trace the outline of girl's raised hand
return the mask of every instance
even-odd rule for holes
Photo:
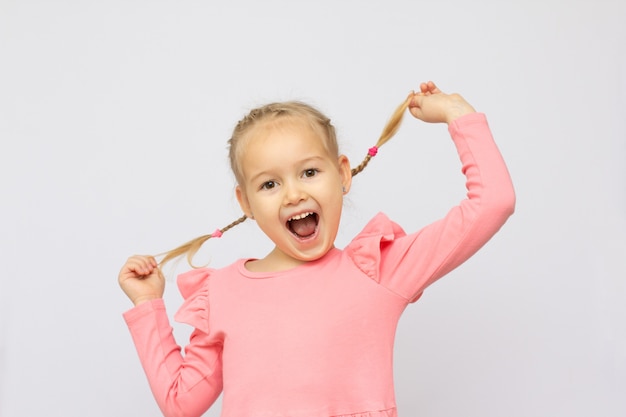
[[[164,291],[165,281],[163,276],[154,257],[141,255],[134,255],[127,260],[120,271],[118,278],[119,285],[135,306],[153,299],[162,298]]]
[[[419,92],[414,93],[408,107],[411,114],[418,119],[426,122],[435,123],[439,123],[443,122],[448,123],[463,115],[476,112],[470,104],[466,102],[464,98],[458,94],[445,94],[431,81],[425,83],[421,83]]]

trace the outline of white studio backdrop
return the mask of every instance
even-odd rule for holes
[[[518,198],[517,210],[498,235],[471,260],[426,291],[421,300],[407,310],[398,328],[395,364],[396,389],[400,416],[619,417],[626,415],[626,251],[626,4],[622,1],[326,1],[68,1],[0,0],[0,189],[2,198],[0,251],[0,417],[63,416],[159,416],[121,314],[131,306],[115,282],[120,266],[133,253],[157,253],[228,223],[240,215],[226,158],[226,142],[235,123],[252,107],[272,100],[299,99],[315,104],[331,117],[338,130],[344,152],[356,163],[361,160],[397,104],[422,81],[434,79],[444,91],[461,93],[479,110],[485,112],[512,175]],[[465,194],[460,165],[444,125],[429,126],[408,117],[399,133],[356,180],[348,199],[337,245],[343,247],[376,211],[383,211],[410,231],[439,218]],[[198,258],[218,268],[244,256],[263,256],[271,246],[250,221],[204,247]],[[170,315],[182,301],[171,277],[165,296]],[[190,329],[175,324],[176,335],[183,344]],[[219,416],[219,401],[206,416]]]

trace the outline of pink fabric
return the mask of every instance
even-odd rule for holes
[[[206,411],[223,390],[222,417],[279,417],[397,417],[393,386],[392,359],[395,330],[401,314],[409,303],[418,299],[426,287],[465,261],[493,236],[513,211],[515,198],[508,172],[491,136],[484,114],[472,114],[459,119],[448,127],[462,161],[468,191],[467,198],[440,220],[412,234],[407,234],[383,214],[376,215],[344,250],[333,249],[323,258],[287,271],[256,274],[245,269],[245,259],[222,269],[196,269],[180,275],[178,284],[185,301],[174,317],[196,328],[183,356],[172,335],[162,300],[143,304],[124,314],[155,397],[164,414],[170,416],[197,416]]]

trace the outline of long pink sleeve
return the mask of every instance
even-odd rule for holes
[[[156,401],[165,416],[201,416],[219,396],[222,390],[221,344],[210,341],[207,334],[197,329],[192,333],[189,344],[185,349],[184,359],[181,353],[181,349],[175,342],[162,298],[139,305],[125,313],[124,317],[130,330],[140,359]]]

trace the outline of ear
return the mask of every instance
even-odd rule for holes
[[[240,206],[240,207],[244,213],[248,218],[252,218],[252,215],[249,202],[246,195],[244,190],[243,189],[240,185],[237,185],[235,189],[236,197]]]
[[[348,158],[344,155],[340,155],[338,159],[338,165],[344,194],[348,193],[350,189],[352,181],[352,177],[350,163]]]

